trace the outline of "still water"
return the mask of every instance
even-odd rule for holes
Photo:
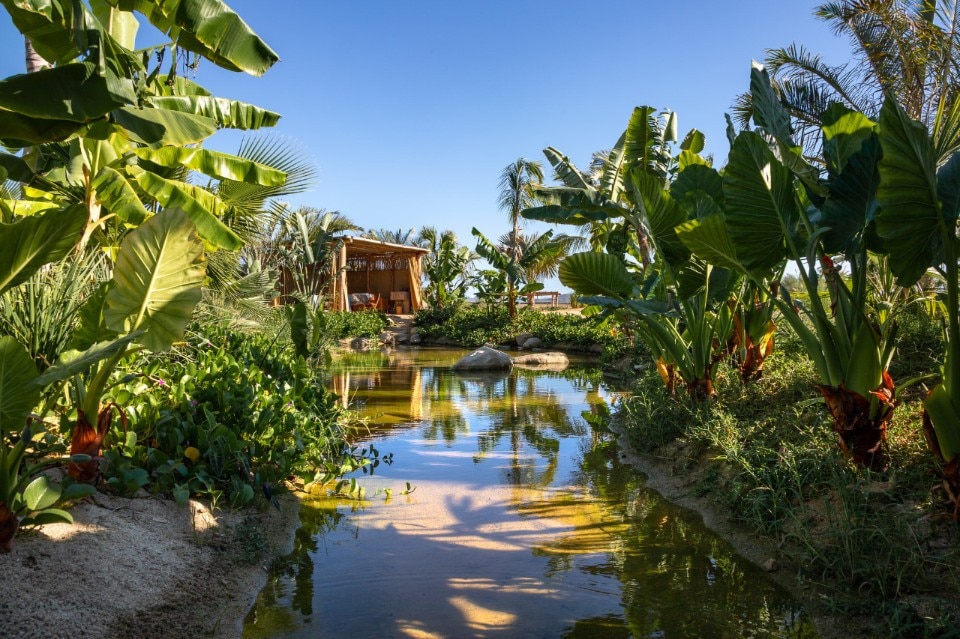
[[[245,623],[244,637],[457,638],[816,638],[796,601],[704,527],[696,515],[672,505],[644,486],[643,478],[621,462],[616,444],[604,425],[613,398],[590,363],[575,363],[563,372],[516,370],[512,374],[456,375],[449,368],[465,352],[422,349],[352,356],[339,361],[331,383],[369,423],[358,440],[392,456],[392,464],[380,464],[372,476],[357,473],[366,500],[320,497],[305,501],[293,552],[277,564]]]

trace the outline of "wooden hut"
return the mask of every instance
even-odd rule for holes
[[[330,292],[334,310],[360,310],[366,308],[375,308],[391,313],[400,312],[407,314],[419,310],[423,304],[421,288],[421,259],[429,250],[412,246],[393,244],[371,239],[355,237],[345,237],[338,256],[333,261],[332,272],[337,275]]]

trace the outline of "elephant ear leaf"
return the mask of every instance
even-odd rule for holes
[[[139,341],[151,351],[164,351],[181,337],[201,296],[201,287],[205,274],[202,240],[198,238],[195,226],[182,211],[171,209],[151,218],[123,239],[118,255],[113,287],[107,294],[104,316],[107,327],[118,333],[126,333],[138,330],[145,330]]]
[[[7,431],[18,431],[23,428],[27,417],[40,399],[42,388],[32,383],[38,374],[36,366],[28,353],[13,337],[0,337],[0,433]]]
[[[876,214],[877,232],[881,237],[887,250],[899,258],[889,263],[901,286],[907,286],[917,281],[931,265],[943,261],[945,241],[953,241],[953,237],[945,237],[944,230],[953,226],[943,224],[937,190],[937,179],[932,144],[926,129],[923,125],[910,119],[896,102],[888,98],[880,112],[880,140],[882,148],[882,157],[879,163],[880,180],[877,195],[879,209]],[[943,167],[947,174],[942,179],[949,182],[953,162]]]
[[[617,297],[627,296],[633,290],[634,280],[620,258],[611,254],[596,252],[583,252],[569,256],[562,261],[559,268],[559,278],[564,285],[573,289],[582,295],[593,295]]]
[[[42,215],[30,216],[12,224],[0,224],[0,293],[20,284],[26,280],[43,265],[61,259],[77,244],[86,222],[86,213],[82,207],[76,206],[67,209],[50,211]]]

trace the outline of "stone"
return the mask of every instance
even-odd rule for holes
[[[779,562],[776,559],[770,558],[762,562],[761,567],[767,572],[775,572],[779,570],[780,566]]]
[[[603,344],[591,344],[588,348],[589,352],[597,354],[601,354],[604,352],[605,348]]]
[[[380,340],[384,346],[391,347],[395,346],[396,342],[396,338],[394,334],[390,332],[384,332],[380,334]]]
[[[476,350],[462,358],[452,367],[454,371],[470,371],[503,370],[508,371],[512,369],[513,365],[513,361],[509,355],[493,348],[482,347]]]
[[[531,337],[522,344],[523,348],[528,349],[534,349],[542,347],[542,340],[536,337]]]
[[[547,352],[534,353],[513,357],[514,364],[518,366],[544,368],[549,368],[553,370],[561,370],[565,368],[569,365],[569,359],[565,353],[553,351]]]
[[[535,334],[527,332],[528,333],[522,333],[516,336],[514,340],[516,346],[524,346],[525,342],[531,338],[535,337]]]
[[[410,345],[418,345],[422,343],[422,336],[417,333],[411,333],[409,340]]]

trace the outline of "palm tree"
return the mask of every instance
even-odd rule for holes
[[[510,301],[509,309],[511,321],[516,317],[516,295],[525,293],[520,287],[536,285],[538,291],[542,286],[534,281],[534,275],[555,273],[560,261],[569,253],[570,242],[568,236],[561,236],[560,240],[554,239],[552,230],[542,234],[532,234],[526,238],[509,233],[501,237],[497,243],[491,241],[474,227],[471,231],[478,241],[475,251],[498,271],[505,275],[507,286],[507,294]]]
[[[911,118],[925,124],[933,135],[938,161],[942,162],[960,147],[960,29],[956,0],[842,0],[822,4],[813,12],[838,35],[848,36],[853,50],[853,60],[843,65],[829,66],[819,56],[796,44],[768,51],[765,63],[779,97],[795,122],[798,140],[811,155],[817,154],[814,148],[825,111],[834,102],[839,102],[876,119],[886,95],[893,95]],[[741,95],[733,107],[741,124],[747,125],[753,113],[750,95]]]
[[[500,191],[498,199],[498,203],[501,209],[507,211],[512,227],[512,234],[511,259],[515,262],[520,260],[519,244],[521,211],[535,205],[534,189],[540,186],[543,181],[543,174],[542,165],[538,162],[520,158],[505,167],[501,173],[499,183]],[[509,313],[512,320],[515,316],[516,291],[511,282],[508,292]]]
[[[395,231],[384,229],[370,229],[363,233],[362,237],[388,243],[402,245],[416,245],[417,236],[413,227],[405,231],[399,228]]]

